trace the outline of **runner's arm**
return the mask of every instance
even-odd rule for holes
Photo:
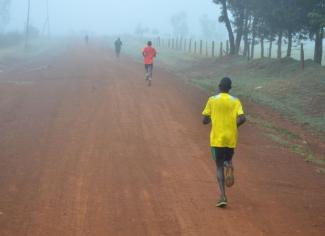
[[[204,125],[206,125],[210,124],[211,120],[210,116],[203,116],[203,121],[202,121]]]
[[[246,117],[243,113],[242,115],[239,115],[237,119],[237,127],[239,127],[245,123],[246,121]]]
[[[203,117],[203,120],[202,121],[204,125],[206,125],[210,123],[211,121],[211,107],[210,103],[211,105],[210,99],[209,99],[205,107],[205,108],[202,113]]]

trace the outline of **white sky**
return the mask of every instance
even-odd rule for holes
[[[219,7],[211,2],[213,0],[49,0],[50,10],[51,29],[52,33],[60,33],[78,32],[84,30],[91,32],[102,33],[124,33],[128,32],[133,33],[136,26],[140,23],[144,26],[151,28],[158,28],[160,32],[171,32],[170,25],[170,19],[173,14],[183,11],[187,12],[189,26],[191,34],[200,34],[199,18],[206,13],[212,19],[218,20]],[[26,21],[27,4],[27,0],[12,0],[11,11],[11,22],[8,28],[13,29],[22,30]],[[31,24],[42,30],[46,15],[46,0],[31,0]],[[224,25],[219,25],[220,31],[224,31]]]

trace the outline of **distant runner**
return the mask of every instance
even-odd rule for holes
[[[122,44],[122,42],[119,37],[114,43],[116,56],[117,57],[121,56],[120,55]]]
[[[210,97],[203,112],[203,124],[208,125],[212,120],[212,126],[210,136],[210,141],[212,156],[216,163],[217,169],[217,178],[221,195],[219,200],[216,205],[218,207],[226,207],[228,202],[225,191],[225,185],[230,188],[234,183],[234,170],[232,162],[232,158],[234,154],[234,150],[237,144],[238,133],[237,128],[243,124],[246,120],[240,100],[230,95],[229,92],[231,88],[232,82],[228,77],[222,79],[219,85],[219,91],[217,95]]]
[[[145,68],[145,73],[146,71],[145,78],[148,83],[148,86],[152,86],[151,85],[153,70],[153,64],[154,58],[155,58],[157,54],[156,49],[152,47],[152,42],[148,40],[147,47],[144,48],[142,53],[144,58]]]

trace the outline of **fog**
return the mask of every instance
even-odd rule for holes
[[[122,0],[49,0],[49,4],[50,24],[51,34],[63,34],[81,32],[86,32],[100,34],[110,34],[133,33],[137,25],[141,24],[144,27],[158,30],[160,34],[168,34],[172,32],[171,25],[171,17],[180,12],[186,13],[190,36],[200,36],[202,31],[199,20],[204,14],[211,20],[215,20],[216,24],[216,34],[224,34],[225,30],[223,25],[218,23],[219,10],[217,5],[213,4],[211,0],[167,0],[163,1],[159,0]],[[6,29],[7,31],[12,30],[22,31],[26,23],[27,4],[28,0],[12,0],[10,11],[10,22]],[[46,19],[46,0],[31,0],[30,23],[41,31]]]

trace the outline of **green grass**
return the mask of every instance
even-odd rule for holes
[[[321,132],[325,133],[325,106],[323,101],[325,100],[325,69],[319,66],[311,65],[304,71],[299,69],[299,64],[297,61],[284,59],[280,62],[273,60],[260,59],[249,62],[242,58],[229,58],[226,63],[221,59],[217,59],[215,63],[214,72],[206,75],[202,75],[196,78],[192,78],[193,83],[211,91],[214,91],[221,77],[227,76],[232,77],[234,84],[233,93],[238,96],[255,102],[261,105],[270,107],[296,122],[304,125],[308,125]]]
[[[266,58],[249,61],[245,58],[241,57],[230,57],[214,58],[191,54],[184,52],[172,50],[165,48],[158,48],[158,56],[156,64],[180,74],[187,81],[212,93],[216,90],[218,82],[222,77],[227,76],[231,77],[233,81],[233,88],[232,93],[241,98],[252,101],[258,104],[272,109],[280,113],[293,122],[303,125],[310,128],[319,134],[321,138],[325,140],[325,68],[307,61],[305,70],[301,70],[299,61],[289,58],[284,58],[280,60]],[[123,51],[142,61],[141,50],[145,45],[146,39],[139,40],[134,38],[124,38],[125,46]]]
[[[254,116],[250,115],[248,118],[249,120],[262,130],[262,133],[276,143],[296,154],[304,157],[306,162],[310,162],[321,166],[325,166],[325,161],[324,157],[317,157],[307,145],[303,145],[303,138],[297,134],[294,133],[286,129],[282,128],[271,122],[261,118],[258,116]]]
[[[281,114],[289,120],[304,126],[312,132],[317,133],[319,137],[325,141],[325,68],[314,64],[310,60],[306,61],[306,65],[305,70],[301,70],[299,61],[289,58],[284,58],[280,60],[272,59],[257,59],[250,61],[242,57],[236,57],[208,58],[204,56],[196,55],[164,48],[158,48],[158,57],[157,64],[165,68],[172,70],[181,75],[180,77],[193,84],[213,94],[221,77],[228,76],[233,79],[233,87],[232,94],[245,100],[249,100],[260,105],[271,109]],[[303,157],[307,162],[311,162],[319,166],[325,166],[325,159],[315,155],[308,145],[305,145],[303,138],[299,135],[261,118],[256,114],[249,116],[249,120],[262,130],[262,133],[279,145]],[[127,53],[141,60],[141,50],[145,43],[145,39],[140,42],[134,39],[131,39],[126,42],[131,50],[126,50]],[[325,174],[325,168],[319,167],[317,172]]]

